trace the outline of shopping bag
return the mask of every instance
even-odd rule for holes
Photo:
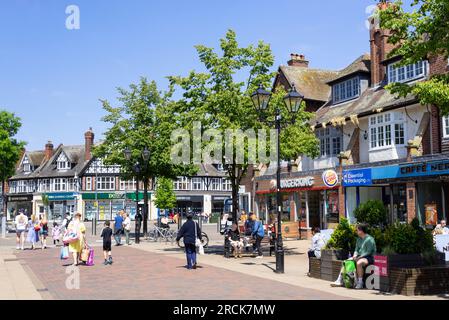
[[[356,266],[354,261],[352,260],[345,260],[343,263],[343,282],[346,288],[354,288],[356,275]]]
[[[69,230],[67,230],[63,237],[63,243],[65,244],[69,244],[75,242],[79,240],[79,237],[77,233],[73,231]]]
[[[86,262],[88,261],[90,250],[88,247],[86,247],[82,250],[81,255],[81,261]]]
[[[68,259],[69,255],[68,247],[64,246],[61,249],[60,254],[60,258],[61,260],[65,260]]]
[[[89,251],[88,259],[87,260],[86,265],[89,266],[93,266],[94,264],[94,249],[90,248]]]

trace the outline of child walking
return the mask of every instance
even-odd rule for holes
[[[61,228],[58,224],[59,223],[55,222],[53,224],[52,233],[52,237],[54,245],[59,245],[60,242]]]
[[[110,227],[110,222],[111,221],[107,220],[102,231],[101,236],[103,239],[103,245],[104,261],[104,265],[112,264],[113,263],[112,258],[111,248],[112,240],[111,240],[113,233],[112,229]]]

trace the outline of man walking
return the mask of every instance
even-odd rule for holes
[[[140,243],[140,232],[143,219],[142,215],[138,209],[137,212],[135,216],[135,233],[136,231],[135,239],[135,243],[138,244]]]

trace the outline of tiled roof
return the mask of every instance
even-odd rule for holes
[[[223,177],[227,176],[227,175],[226,171],[220,171],[216,169],[216,167],[210,164],[202,164],[198,166],[200,168],[199,169],[196,174],[196,176],[200,176],[219,177]]]
[[[349,101],[349,102],[337,105],[326,105],[317,110],[315,115],[315,119],[312,120],[313,124],[318,123],[330,123],[333,119],[340,118],[348,119],[354,115],[361,115],[371,113],[379,109],[392,108],[417,102],[417,99],[412,94],[405,97],[397,97],[397,95],[391,93],[383,88],[368,88],[358,99]]]
[[[27,152],[25,153],[29,160],[33,166],[40,166],[44,160],[45,158],[45,151],[33,151],[31,152]]]
[[[327,101],[330,96],[330,86],[326,84],[329,80],[336,77],[338,73],[335,71],[324,70],[307,68],[295,66],[280,66],[280,71],[284,74],[290,85],[294,84],[298,92],[304,95],[305,99],[320,101]]]
[[[60,145],[55,151],[51,159],[38,171],[39,177],[45,178],[60,177],[71,177],[76,175],[74,174],[80,174],[85,167],[89,162],[84,160],[85,158],[85,149],[84,145],[74,146],[68,146]],[[57,166],[56,161],[62,151],[65,153],[69,159],[69,161],[75,166],[68,170],[61,171],[57,170]]]
[[[359,57],[348,66],[342,70],[338,72],[338,74],[334,77],[329,80],[328,83],[332,83],[338,80],[359,72],[370,73],[371,65],[370,54],[365,53]]]
[[[13,177],[9,178],[13,180],[22,179],[29,179],[35,177],[36,177],[36,173],[41,165],[44,163],[45,159],[45,151],[26,151],[23,156],[27,156],[29,160],[31,165],[34,167],[38,167],[38,169],[30,173],[25,173],[22,166],[20,166],[22,159],[18,164],[18,168],[16,169],[16,173]]]

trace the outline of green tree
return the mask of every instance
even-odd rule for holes
[[[128,90],[118,88],[119,95],[118,100],[120,106],[114,107],[106,100],[101,100],[103,107],[107,114],[102,120],[109,124],[109,129],[105,132],[105,141],[94,148],[94,156],[102,158],[106,164],[113,164],[121,166],[123,179],[129,179],[134,177],[144,183],[144,219],[143,232],[147,233],[148,203],[148,189],[155,186],[149,184],[154,182],[154,177],[165,177],[174,179],[178,176],[192,174],[196,169],[192,166],[173,165],[170,157],[171,145],[170,137],[172,131],[176,128],[167,111],[172,93],[171,87],[166,93],[159,91],[154,81],[149,82],[146,78],[141,78],[139,84],[131,84]],[[146,147],[150,153],[150,158],[148,162],[144,161],[142,154]],[[125,159],[124,151],[128,148],[132,154],[130,162]]]
[[[2,185],[3,211],[6,215],[7,207],[5,196],[6,183],[7,179],[15,174],[16,166],[22,153],[22,151],[26,143],[15,138],[21,127],[21,119],[14,114],[4,110],[0,110],[0,177]]]
[[[448,57],[449,49],[449,1],[445,0],[413,0],[412,5],[412,10],[407,10],[402,0],[396,0],[384,10],[380,12],[381,27],[391,30],[392,35],[389,39],[389,42],[398,46],[391,52],[390,56],[402,56],[401,64],[404,65],[417,62],[423,59],[439,55]],[[402,96],[412,93],[419,98],[421,105],[432,104],[438,106],[444,115],[449,114],[449,74],[435,75],[428,80],[411,84],[403,84],[395,83],[388,86],[389,90]]]
[[[160,209],[173,209],[176,205],[177,199],[176,201],[176,196],[173,189],[173,180],[169,178],[159,177],[161,178],[157,178],[155,194],[156,199],[155,202],[156,207]]]
[[[382,226],[386,224],[388,216],[388,213],[382,201],[378,200],[370,200],[360,205],[355,209],[354,214],[355,217],[359,223],[366,223],[372,226]]]
[[[195,120],[201,123],[203,133],[209,129],[215,129],[224,134],[228,130],[266,130],[267,126],[265,122],[261,122],[251,100],[250,95],[257,89],[260,84],[267,88],[271,86],[275,73],[271,71],[274,61],[273,55],[269,45],[261,41],[256,45],[251,45],[243,47],[237,43],[235,31],[229,30],[224,38],[220,39],[220,52],[216,52],[213,48],[202,45],[195,46],[201,63],[204,68],[204,72],[191,71],[187,77],[177,76],[169,77],[171,84],[181,89],[182,97],[173,107],[172,117],[181,127],[191,131]],[[281,153],[284,160],[296,159],[301,153],[313,156],[317,154],[317,146],[316,139],[308,123],[312,115],[304,111],[304,104],[298,113],[295,125],[286,125],[292,119],[292,115],[288,113],[282,98],[286,93],[280,88],[273,96],[269,107],[265,115],[267,120],[274,120],[276,107],[280,107],[284,126],[281,137]],[[233,154],[232,159],[223,157],[220,162],[224,165],[232,185],[233,213],[233,218],[237,220],[238,204],[238,191],[242,179],[247,173],[251,161],[248,155],[249,145],[249,138],[245,144],[245,155],[243,161],[236,161],[236,144],[232,145]],[[223,141],[219,141],[223,147],[222,155],[226,154]],[[210,141],[203,142],[203,146],[214,144]]]

